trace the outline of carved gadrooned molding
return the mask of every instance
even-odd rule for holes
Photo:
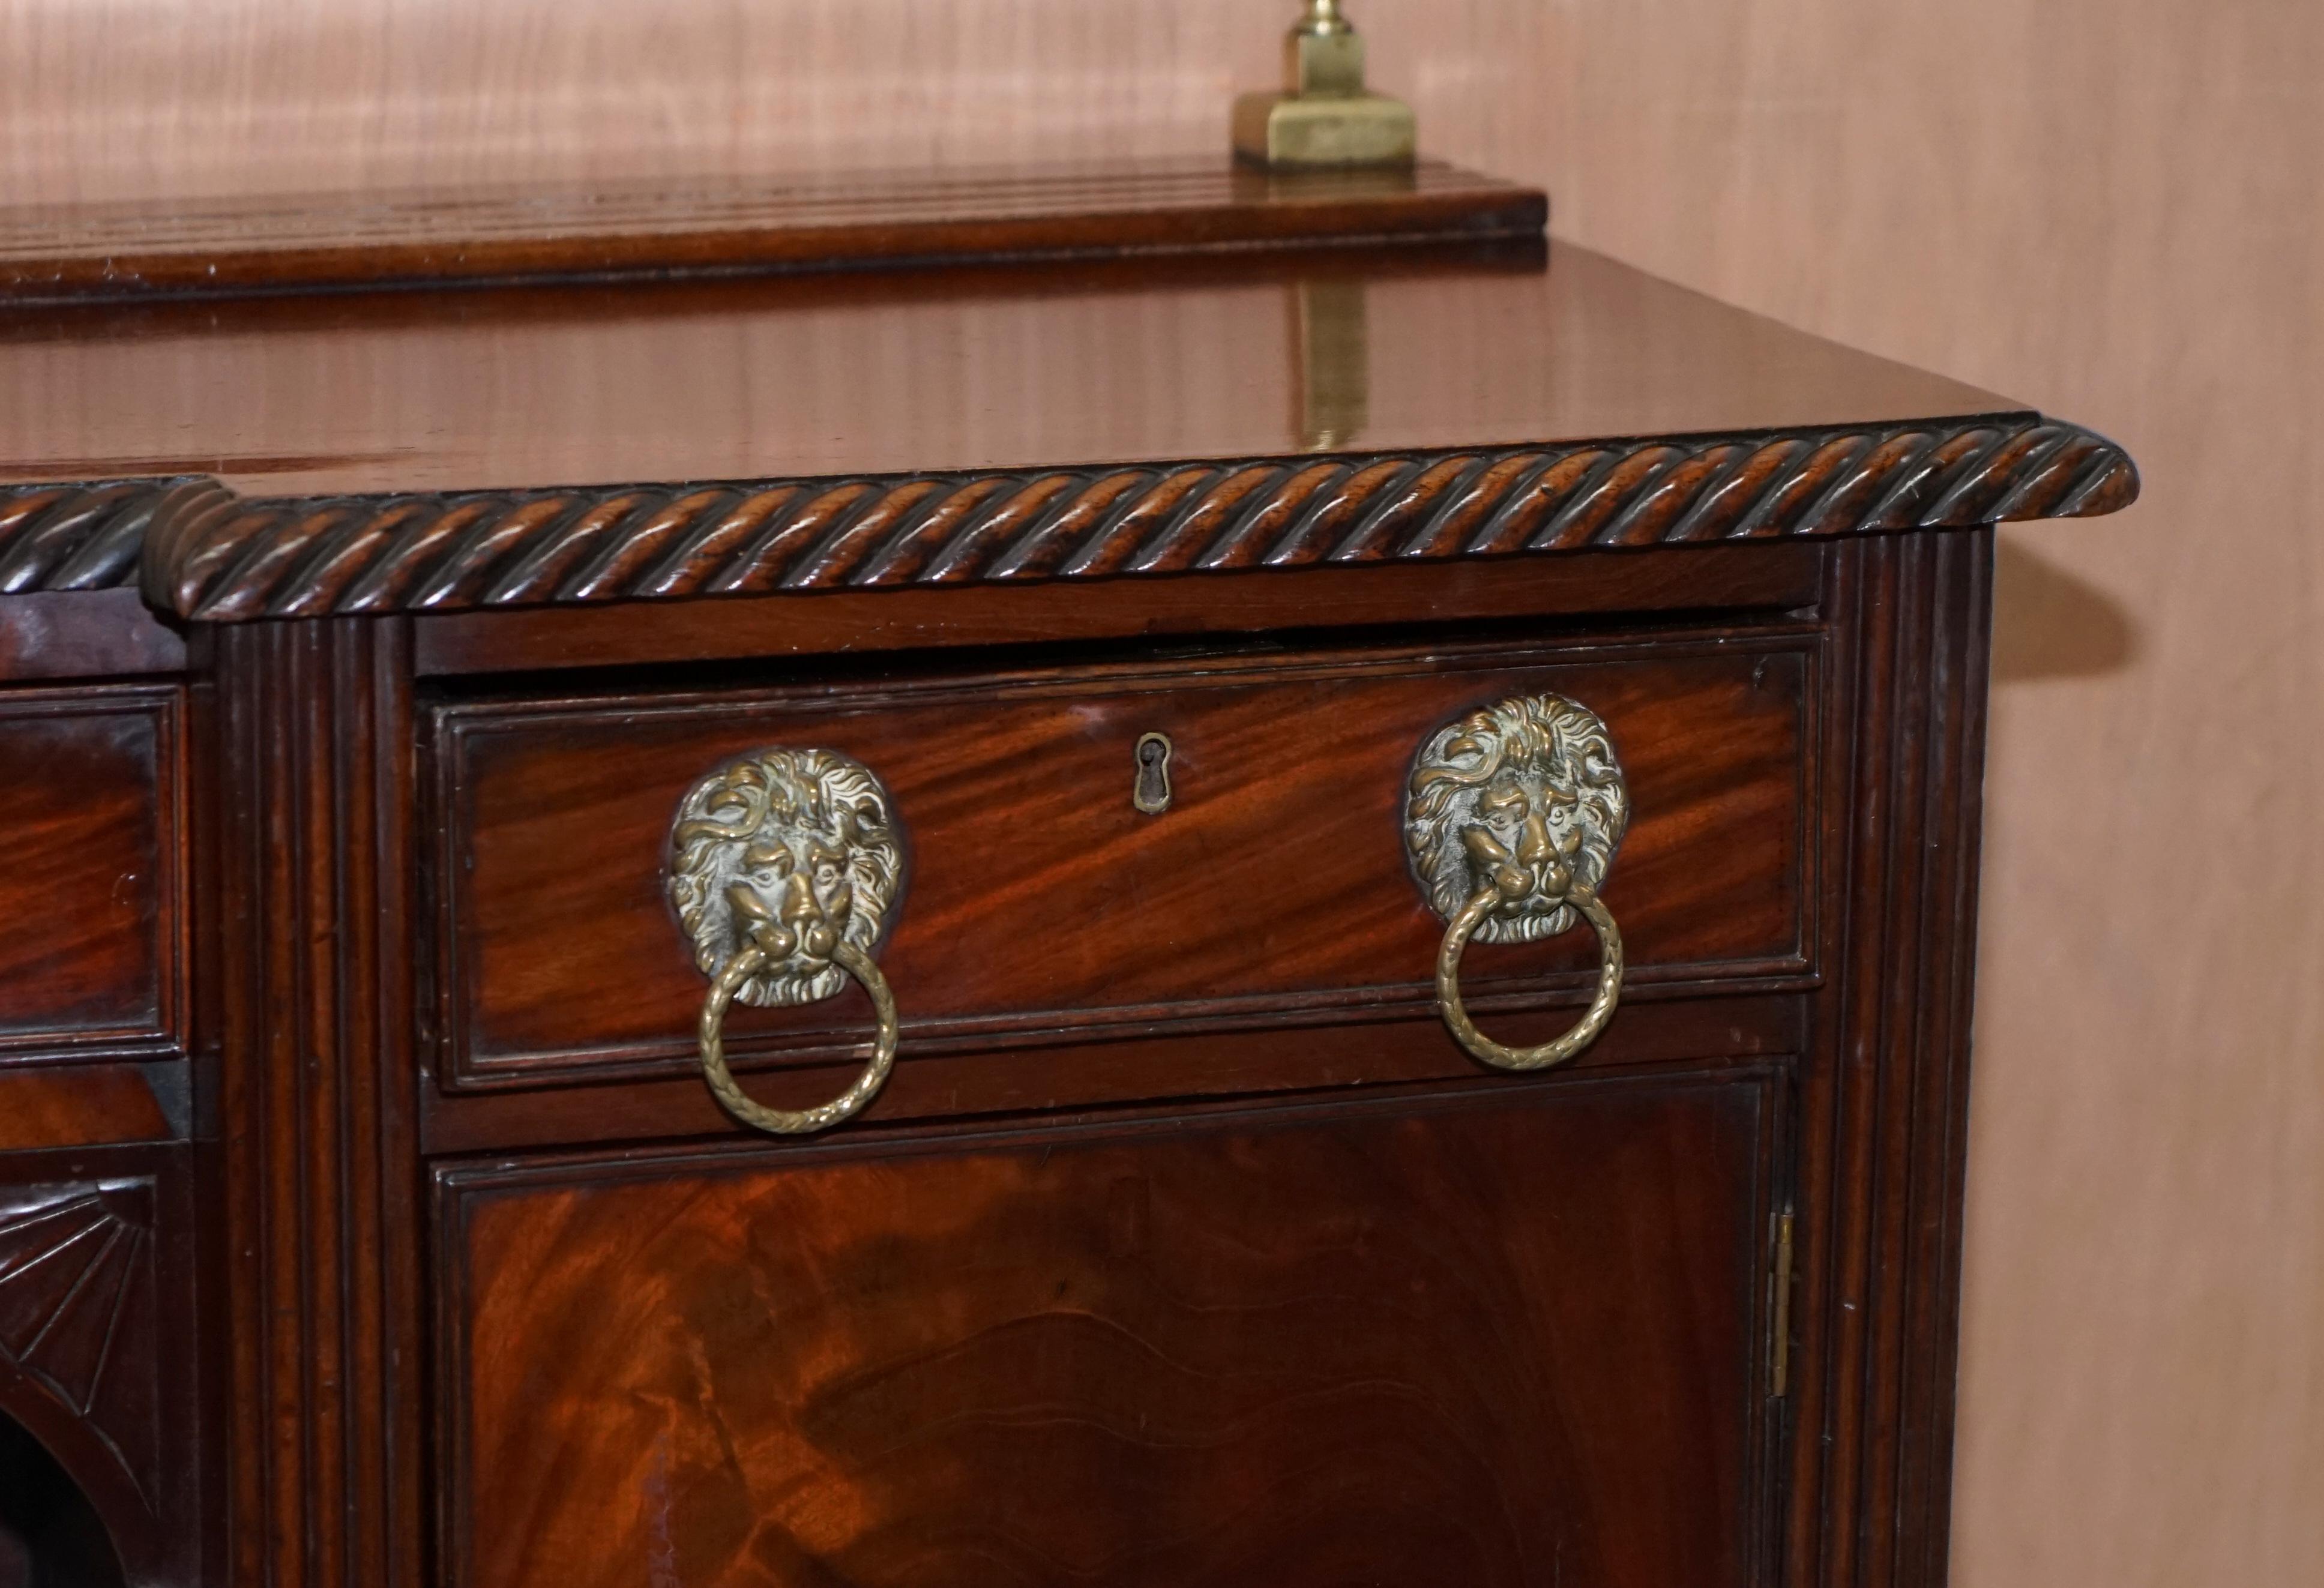
[[[136,583],[141,548],[156,512],[169,506],[178,493],[200,483],[184,479],[145,479],[78,485],[0,485],[0,595],[105,589]]]
[[[2137,497],[2138,473],[2122,448],[2089,431],[2026,415],[1895,426],[1452,451],[1016,471],[486,493],[247,499],[213,484],[161,486],[143,561],[147,600],[184,618],[210,622],[578,604],[792,591],[993,584],[1551,553],[1587,549],[1951,527],[2116,512]]]

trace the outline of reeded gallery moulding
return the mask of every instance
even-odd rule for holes
[[[2137,498],[2139,475],[2122,448],[2080,428],[2021,411],[1895,424],[1469,448],[801,479],[285,498],[247,497],[202,476],[0,487],[0,594],[137,583],[157,611],[201,622],[590,604],[794,591],[993,584],[1545,554],[1591,549],[1941,528],[2114,512]]]

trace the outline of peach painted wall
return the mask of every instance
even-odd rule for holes
[[[1794,323],[2015,395],[2117,436],[2145,467],[2146,501],[2119,519],[2010,532],[2001,577],[1955,1547],[1963,1588],[2311,1588],[2324,1578],[2324,512],[2309,480],[2324,402],[2324,4],[2295,0],[1353,0],[1386,86],[1416,100],[1433,152],[1548,186],[1559,233]],[[0,180],[10,201],[1210,150],[1231,88],[1268,78],[1281,0],[0,0]]]

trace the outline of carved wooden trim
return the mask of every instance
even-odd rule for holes
[[[44,1390],[91,1431],[149,1510],[159,1509],[161,1443],[152,1333],[154,1325],[153,1185],[149,1177],[113,1181],[31,1186],[0,1191],[0,1362]]]
[[[0,595],[107,589],[135,583],[141,546],[152,519],[188,488],[217,490],[206,482],[180,477],[70,484],[0,485]]]
[[[54,1459],[99,1516],[132,1584],[179,1584],[199,1581],[211,1532],[203,1510],[207,1455],[196,1426],[208,1325],[197,1293],[193,1149],[175,1142],[0,1152],[0,1408]]]
[[[1834,628],[1843,651],[1833,699],[1855,753],[1834,757],[1824,795],[1839,818],[1825,824],[1826,938],[1836,989],[1802,1076],[1796,1177],[1800,1263],[1793,1304],[1793,1393],[1787,1405],[1792,1482],[1783,1531],[1781,1583],[1799,1588],[1881,1583],[1892,1588],[1940,1588],[1946,1580],[1971,1000],[1988,659],[1992,535],[1891,538],[1835,549]]]
[[[149,536],[143,579],[149,602],[182,617],[207,622],[595,603],[780,591],[950,586],[1489,557],[1669,543],[1978,525],[2003,520],[2107,514],[2129,504],[2140,488],[2134,464],[2113,442],[2072,426],[2020,414],[1893,426],[1437,452],[1144,464],[1113,467],[462,494],[251,500],[216,486],[172,492]]]
[[[412,1094],[406,813],[410,809],[408,624],[386,623],[244,626],[218,637],[222,783],[236,791],[236,808],[220,825],[221,916],[238,924],[218,955],[220,1112],[226,1140],[219,1196],[230,1255],[225,1267],[229,1400],[231,1582],[287,1588],[409,1588],[419,1582],[419,1371],[414,1147],[408,1113]]]

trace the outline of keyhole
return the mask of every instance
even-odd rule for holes
[[[1133,805],[1138,811],[1151,816],[1167,810],[1173,799],[1167,767],[1174,749],[1167,735],[1150,732],[1140,738],[1136,746],[1137,774],[1133,791]]]

